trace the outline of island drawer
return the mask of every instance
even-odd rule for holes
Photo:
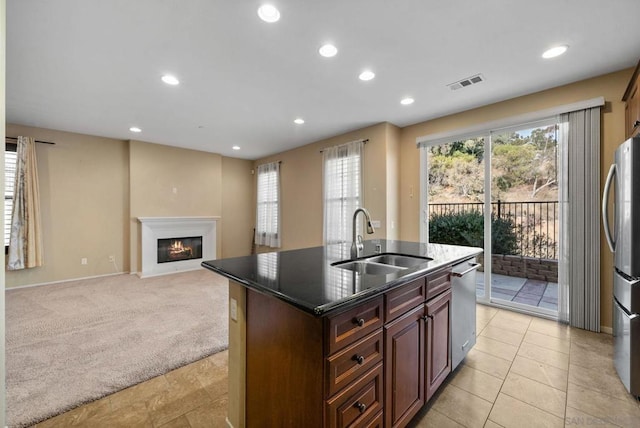
[[[451,276],[452,270],[450,266],[427,275],[426,280],[426,290],[427,300],[428,300],[451,288]]]
[[[364,423],[361,428],[383,428],[384,426],[384,415],[382,411],[380,411],[371,421]]]
[[[421,277],[421,278],[414,280],[407,284],[390,291],[385,294],[385,322],[389,322],[394,319],[406,313],[426,300],[425,287],[425,277]]]
[[[325,360],[327,377],[326,386],[327,386],[326,397],[330,397],[369,370],[382,360],[383,352],[383,333],[381,329],[336,353]]]
[[[383,375],[382,362],[345,390],[326,402],[326,423],[329,428],[354,427],[366,427],[371,419],[383,409],[383,392],[382,387]]]
[[[336,315],[325,318],[325,325],[326,329],[325,340],[325,355],[327,356],[349,345],[382,327],[383,323],[383,296],[377,298],[362,304],[356,307]]]

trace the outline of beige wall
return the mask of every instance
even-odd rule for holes
[[[393,126],[387,123],[383,123],[320,141],[256,161],[255,166],[277,160],[281,161],[282,239],[282,250],[310,247],[323,244],[322,167],[322,149],[360,139],[369,139],[364,149],[363,165],[364,205],[369,211],[373,220],[380,220],[382,227],[373,235],[368,235],[366,239],[386,237],[387,209],[388,209],[386,172],[387,168],[387,137],[388,129]]]
[[[425,135],[457,129],[561,105],[603,96],[607,102],[602,115],[601,170],[601,193],[609,166],[612,161],[615,148],[625,139],[624,130],[624,104],[621,99],[633,70],[629,69],[525,96],[417,124],[402,129],[401,136],[400,205],[401,230],[400,237],[405,240],[419,240],[419,185],[419,159],[416,138]],[[606,327],[612,327],[612,255],[608,249],[602,234],[601,239],[601,324]]]
[[[386,230],[386,239],[398,239],[400,230],[399,214],[400,210],[399,203],[400,175],[400,149],[401,129],[388,123],[387,129],[386,142],[387,146],[386,155],[386,197],[387,201]]]
[[[253,226],[255,222],[254,199],[254,188],[253,161],[223,157],[222,162],[222,217],[220,230],[221,236],[222,258],[241,256],[250,254],[253,236]]]
[[[55,145],[36,144],[38,163],[44,249],[44,266],[27,270],[5,272],[7,287],[102,275],[116,272],[116,268],[107,257],[114,255],[119,271],[129,271],[128,234],[128,142],[79,134],[7,124],[7,135],[14,137],[20,135],[30,136],[43,141],[55,142]],[[87,258],[88,265],[81,265],[81,258]]]
[[[131,140],[129,145],[130,187],[130,237],[131,271],[140,272],[141,268],[140,263],[141,258],[139,244],[141,238],[138,217],[191,216],[222,216],[222,156],[215,154]],[[216,233],[219,243],[221,233]],[[217,254],[221,253],[219,244]]]

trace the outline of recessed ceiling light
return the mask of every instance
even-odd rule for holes
[[[405,97],[407,98],[404,98],[399,102],[403,105],[408,105],[413,104],[415,100],[414,99],[410,97]]]
[[[260,6],[258,10],[258,16],[264,21],[270,23],[277,22],[280,18],[280,13],[277,8],[272,5],[268,4],[263,4],[265,5]]]
[[[547,59],[551,58],[556,57],[563,54],[567,51],[568,47],[567,45],[560,45],[562,46],[557,46],[547,50],[542,55],[543,58]]]
[[[233,150],[240,150],[240,146],[235,145],[235,146],[232,147]]]
[[[326,44],[319,48],[319,54],[324,57],[328,57],[326,58],[332,57],[336,55],[338,51],[336,47],[334,45],[330,44]]]
[[[294,123],[299,124],[303,124],[306,122],[301,118],[296,118],[294,121]]]
[[[375,73],[369,70],[365,70],[367,71],[363,71],[359,76],[359,79],[364,81],[368,81],[373,79],[375,77]]]
[[[142,131],[141,128],[137,127],[133,126],[135,127],[131,127],[128,129],[132,132],[136,133],[140,133]]]
[[[180,83],[178,79],[174,76],[170,75],[163,75],[162,78],[161,78],[164,83],[171,85],[177,85]]]

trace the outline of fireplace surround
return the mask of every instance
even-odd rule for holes
[[[202,261],[216,259],[216,225],[219,217],[138,217],[141,227],[141,270],[138,274],[141,278],[177,272],[199,269]]]

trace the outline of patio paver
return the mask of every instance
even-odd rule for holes
[[[544,281],[515,277],[511,277],[504,275],[492,274],[492,297],[500,299],[552,310],[558,310],[558,284]],[[484,296],[484,275],[480,273],[476,277],[476,296]]]

